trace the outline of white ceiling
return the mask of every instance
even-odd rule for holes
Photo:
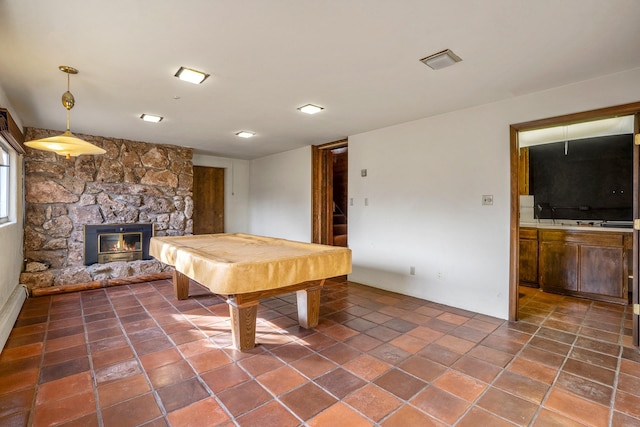
[[[25,126],[64,130],[66,113],[59,100],[66,87],[66,75],[58,70],[59,65],[75,66],[81,73],[71,77],[71,90],[77,101],[71,113],[71,131],[78,133],[192,147],[199,153],[250,159],[311,144],[321,144],[366,131],[639,67],[640,63],[640,1],[636,0],[315,0],[106,0],[0,0],[0,84]],[[418,60],[448,47],[464,60],[450,68],[433,71]],[[172,77],[180,66],[195,68],[212,74],[202,85],[192,85]],[[312,117],[295,109],[309,102],[326,108]],[[166,117],[160,124],[145,123],[138,118],[143,112]],[[241,129],[257,132],[253,139],[240,139],[233,134]]]

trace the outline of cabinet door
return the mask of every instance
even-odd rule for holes
[[[612,247],[590,246],[582,245],[580,248],[580,272],[579,291],[595,294],[611,296],[620,298],[624,296],[624,273],[626,270],[623,263],[623,257],[624,249],[621,247]]]
[[[540,243],[540,286],[544,289],[555,290],[559,291],[563,290],[578,291],[577,277],[578,267],[578,244],[553,241],[544,241]]]
[[[520,239],[519,246],[520,255],[519,256],[519,278],[520,282],[534,283],[538,283],[538,240]]]

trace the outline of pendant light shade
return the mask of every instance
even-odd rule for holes
[[[79,138],[67,130],[62,134],[56,136],[25,142],[25,145],[36,149],[54,152],[67,158],[72,156],[89,155],[94,155],[105,154],[105,150]]]
[[[67,74],[68,85],[67,90],[62,96],[62,103],[67,111],[66,131],[60,135],[25,142],[25,145],[31,148],[54,152],[67,158],[73,156],[105,154],[105,150],[77,137],[70,132],[70,111],[75,104],[75,98],[69,89],[70,83],[70,75],[79,73],[77,69],[67,66],[60,66],[59,69]]]

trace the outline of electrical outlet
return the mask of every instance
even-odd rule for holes
[[[440,271],[438,271],[437,274],[437,279],[440,280],[444,280],[444,273]]]
[[[482,205],[493,205],[493,195],[482,195]]]

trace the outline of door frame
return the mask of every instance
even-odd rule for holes
[[[333,245],[333,164],[330,160],[331,150],[344,147],[348,147],[348,139],[340,140],[316,146],[312,146],[312,236],[312,243],[317,243]]]
[[[632,302],[633,307],[632,314],[633,323],[632,328],[632,344],[636,347],[640,347],[640,314],[636,310],[640,303],[640,230],[636,228],[634,219],[633,237],[632,286]],[[636,219],[640,218],[640,113],[636,112],[634,120],[634,152],[633,157],[634,161],[633,178],[633,218]]]
[[[639,125],[640,102],[631,103],[565,115],[514,124],[510,124],[510,169],[511,173],[510,182],[511,202],[510,231],[509,296],[509,319],[515,321],[518,317],[519,239],[519,220],[520,214],[519,191],[520,186],[519,177],[519,148],[518,133],[522,131],[539,129],[549,127],[573,124],[590,121],[628,115],[635,115],[635,127],[634,162],[634,218],[640,218],[640,199],[638,195],[640,188],[638,165],[640,158],[640,149],[637,143],[640,138],[637,136],[640,130]],[[639,230],[633,230],[633,260],[632,303],[637,304],[639,296],[638,292],[639,254],[640,234]],[[635,346],[639,345],[639,328],[638,315],[634,315],[633,342]]]

